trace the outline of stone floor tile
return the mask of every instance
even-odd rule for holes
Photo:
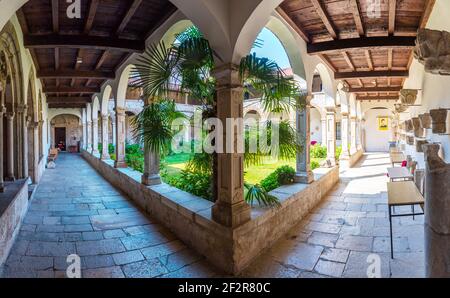
[[[71,254],[76,253],[76,251],[74,243],[68,242],[49,242],[35,241],[29,244],[26,255],[31,256],[39,256],[43,257],[56,256],[67,256]]]
[[[286,266],[291,266],[298,269],[305,270],[313,270],[314,267],[323,251],[323,247],[319,246],[302,243],[295,243],[287,249],[282,247],[282,248],[276,246],[271,250],[271,254],[275,260],[282,264]]]
[[[324,250],[320,257],[321,259],[336,262],[346,263],[347,260],[350,252],[349,250],[332,248],[324,248]]]
[[[166,256],[184,249],[186,248],[185,244],[178,240],[174,240],[176,241],[173,241],[158,245],[145,248],[141,249],[141,253],[143,254],[146,259],[152,259],[154,258]]]
[[[185,266],[193,263],[202,259],[202,258],[203,257],[196,253],[192,250],[187,249],[183,249],[183,250],[178,251],[169,255],[158,257],[161,262],[170,272],[175,271]]]
[[[126,236],[125,232],[123,230],[119,229],[115,229],[113,230],[107,230],[103,232],[103,235],[105,239],[114,238],[121,238]]]
[[[324,260],[319,260],[314,268],[314,270],[320,274],[326,275],[334,277],[341,277],[342,274],[345,267],[345,264],[341,263]]]
[[[96,255],[109,254],[121,252],[125,251],[125,248],[122,243],[119,239],[103,239],[105,240],[84,241],[76,242],[76,250],[79,256],[83,256]]]
[[[152,260],[147,260],[129,264],[122,266],[122,270],[126,277],[133,278],[147,278],[159,276],[163,275],[169,272],[166,267],[164,267],[158,259],[150,259]]]
[[[372,251],[373,237],[359,236],[345,235],[341,235],[339,239],[337,241],[335,247],[345,249],[359,251]]]
[[[120,267],[118,266],[114,266],[112,267],[100,268],[83,270],[82,273],[82,277],[85,278],[120,278],[125,277]]]
[[[314,244],[329,247],[334,247],[339,235],[335,234],[331,234],[318,232],[313,232],[310,237],[309,237],[307,242],[311,244]]]

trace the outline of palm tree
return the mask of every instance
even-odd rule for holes
[[[215,54],[208,42],[195,26],[176,36],[175,42],[168,47],[162,42],[148,47],[145,52],[138,60],[131,74],[132,82],[131,87],[142,88],[144,96],[155,100],[135,118],[135,134],[144,142],[146,147],[158,152],[165,152],[172,136],[168,131],[170,117],[155,117],[150,111],[163,102],[167,103],[170,92],[177,88],[179,92],[186,93],[192,98],[196,99],[201,102],[203,119],[216,116],[217,112],[216,103],[216,79],[210,74],[214,66],[214,60]],[[306,96],[298,88],[293,79],[286,76],[281,68],[274,62],[266,58],[261,58],[252,53],[241,60],[239,71],[240,78],[246,92],[260,97],[264,111],[278,113],[292,109],[300,109],[304,107]],[[303,147],[296,131],[289,122],[285,121],[279,124],[279,157],[283,159],[293,158]],[[217,154],[195,153],[188,164],[188,170],[194,171],[211,172],[213,184],[212,194],[215,200],[216,190]],[[252,202],[256,200],[268,205],[275,205],[275,199],[267,194],[260,194],[265,191],[259,187],[253,187],[246,184],[246,200]],[[267,151],[259,147],[256,153],[245,152],[244,156],[246,165],[260,163],[263,157],[268,155]],[[273,124],[269,121],[263,124],[269,128]],[[246,144],[248,138],[246,133]]]

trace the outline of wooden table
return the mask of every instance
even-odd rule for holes
[[[388,171],[389,178],[391,182],[413,180],[414,177],[406,167],[393,167],[387,169]]]
[[[390,229],[390,235],[391,257],[393,260],[393,249],[392,226],[392,218],[395,217],[413,216],[418,215],[424,215],[424,212],[419,213],[415,213],[414,208],[415,205],[419,205],[423,211],[423,206],[425,202],[422,195],[416,186],[413,181],[402,181],[400,182],[387,182],[388,198],[388,202]],[[412,207],[412,213],[402,214],[392,214],[392,208],[396,206],[408,206],[408,205]]]
[[[401,163],[406,160],[406,158],[404,154],[400,152],[398,153],[390,153],[390,157],[392,165],[393,168],[395,165],[396,164]]]

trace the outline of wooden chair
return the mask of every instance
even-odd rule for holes
[[[50,149],[48,157],[48,161],[55,161],[57,159],[58,155],[59,152],[57,148],[53,148],[51,149]]]

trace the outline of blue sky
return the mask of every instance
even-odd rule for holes
[[[275,61],[281,68],[289,68],[290,66],[289,60],[287,55],[283,46],[279,40],[271,31],[266,28],[265,27],[257,37],[263,42],[262,48],[256,48],[256,47],[252,49],[252,53],[254,52],[259,57],[265,57]]]

